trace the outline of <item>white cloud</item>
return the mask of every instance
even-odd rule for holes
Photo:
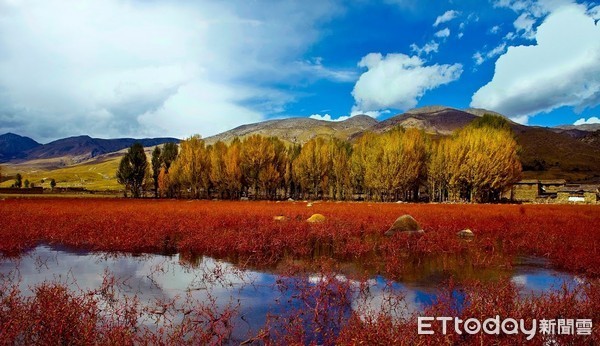
[[[533,26],[535,23],[535,19],[531,18],[529,14],[523,13],[515,20],[513,24],[517,32],[521,34],[521,37],[528,39],[533,39],[535,36],[535,32]]]
[[[600,5],[593,7],[588,10],[588,15],[590,15],[595,20],[600,18]]]
[[[538,45],[509,47],[506,53],[498,58],[493,79],[474,94],[471,103],[471,107],[491,109],[510,116],[527,116],[550,111],[565,106],[571,106],[579,110],[600,104],[600,32],[586,12],[585,6],[572,4],[554,10],[538,28],[535,38]]]
[[[424,45],[425,46],[421,47],[418,46],[414,43],[410,45],[411,51],[416,52],[419,56],[423,55],[427,55],[431,53],[435,53],[438,52],[439,47],[438,43],[432,40]]]
[[[434,36],[440,38],[445,38],[450,36],[450,30],[449,28],[445,28],[435,33]]]
[[[499,33],[501,29],[502,28],[498,25],[493,26],[490,30],[490,33],[495,34]]]
[[[481,65],[485,60],[485,59],[481,52],[477,52],[473,55],[473,59],[475,60],[476,65]]]
[[[465,35],[463,34],[465,33],[461,32],[456,36],[460,39]]]
[[[513,25],[522,38],[532,40],[535,36],[535,30],[534,26],[538,20],[544,17],[548,14],[561,7],[572,3],[572,0],[497,0],[493,2],[495,7],[508,8],[521,15],[513,22]]]
[[[443,14],[437,17],[433,25],[435,27],[436,27],[440,24],[448,22],[452,20],[458,16],[459,14],[460,13],[454,10],[450,10],[448,11],[447,11]]]
[[[494,58],[504,53],[506,49],[506,43],[502,42],[500,45],[489,51],[484,53],[480,52],[476,52],[473,56],[474,61],[475,60],[476,65],[480,65],[487,60]]]
[[[327,79],[339,82],[354,82],[357,77],[356,71],[352,70],[333,69],[325,67],[322,62],[322,58],[318,57],[308,61],[296,62],[297,68],[296,73],[300,75],[304,74],[305,75],[314,76],[320,78]]]
[[[519,124],[526,125],[528,124],[529,118],[531,116],[527,115],[524,115],[520,116],[516,116],[510,117],[511,120]]]
[[[587,119],[583,118],[581,118],[573,123],[575,124],[573,125],[577,125],[594,124],[600,124],[600,118],[596,117],[591,117]]]
[[[0,131],[11,131],[30,136],[43,141],[74,134],[89,134],[102,137],[167,135],[181,137],[196,133],[210,135],[240,124],[264,119],[265,114],[280,112],[298,96],[291,92],[276,91],[270,85],[287,85],[324,78],[340,82],[355,81],[357,76],[351,71],[328,69],[319,59],[304,61],[303,56],[320,35],[319,26],[340,11],[337,6],[326,0],[307,6],[299,6],[293,1],[249,3],[243,0],[224,2],[174,2],[105,0],[73,3],[59,0],[32,1],[0,1]]]
[[[309,118],[325,121],[335,121],[333,122],[343,121],[348,119],[352,116],[340,116],[336,118],[332,118],[330,114],[323,114],[325,115],[318,114],[314,114],[310,116],[309,117]]]
[[[404,54],[390,54],[383,56],[379,53],[370,53],[361,59],[358,65],[367,69],[355,84],[352,94],[355,100],[355,110],[370,111],[377,111],[391,108],[403,110],[415,107],[419,99],[428,91],[458,79],[462,73],[462,64],[444,65],[435,64],[430,66],[425,66],[425,62],[420,58],[416,56],[411,57]]]
[[[376,119],[382,115],[391,113],[391,111],[390,110],[370,111],[366,111],[360,110],[356,105],[352,107],[351,116],[362,115],[367,115],[371,117]]]

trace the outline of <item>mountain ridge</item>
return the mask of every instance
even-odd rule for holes
[[[13,147],[20,141],[31,141],[37,145],[30,144],[27,148],[22,146],[18,152],[13,152],[9,157],[6,152],[0,150],[0,162],[19,162],[46,159],[52,159],[66,157],[73,163],[81,162],[98,156],[120,151],[130,146],[136,142],[140,142],[145,147],[158,145],[169,142],[179,142],[179,139],[167,137],[157,138],[143,138],[139,139],[131,138],[122,138],[110,139],[94,138],[88,135],[74,136],[56,140],[45,144],[41,144],[28,137],[8,133],[4,135],[0,135],[0,138],[8,138],[6,146]]]

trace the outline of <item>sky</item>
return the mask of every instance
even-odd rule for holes
[[[251,0],[211,1],[179,0],[0,0],[0,133],[12,132],[46,142],[59,138],[85,134],[101,138],[170,136],[182,138],[198,133],[206,137],[243,124],[288,117],[306,117],[338,121],[361,113],[382,120],[416,107],[442,105],[460,109],[472,107],[497,111],[522,124],[546,126],[600,122],[600,2],[565,0],[413,0],[346,1],[336,0],[271,1]]]

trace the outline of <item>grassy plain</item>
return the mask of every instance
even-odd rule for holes
[[[12,199],[0,200],[0,255],[16,256],[40,244],[60,245],[82,250],[133,253],[180,253],[180,258],[193,263],[195,257],[205,255],[226,260],[244,268],[267,268],[283,273],[278,286],[299,293],[291,297],[293,304],[278,315],[269,317],[266,325],[245,344],[318,344],[481,345],[547,344],[592,345],[600,343],[600,210],[598,206],[570,205],[473,205],[315,202],[310,207],[304,202],[253,202],[107,199]],[[108,312],[92,297],[113,293],[115,283],[106,277],[100,291],[74,293],[59,285],[48,283],[36,288],[33,297],[24,296],[9,283],[0,288],[0,339],[13,343],[42,344],[228,344],[232,326],[230,321],[235,312],[200,303],[184,313],[191,318],[155,331],[139,324],[135,318],[144,312],[133,301]],[[363,281],[377,274],[393,280],[410,281],[416,271],[423,270],[433,262],[454,275],[444,284],[436,301],[422,312],[422,316],[456,316],[463,319],[474,317],[483,320],[497,315],[525,320],[589,318],[593,320],[591,335],[538,335],[530,342],[523,335],[443,335],[437,326],[435,335],[418,335],[416,326],[417,314],[398,319],[390,312],[402,306],[402,295],[393,295],[385,302],[391,310],[366,316],[350,309],[353,288],[337,274]],[[521,255],[547,258],[553,267],[577,274],[582,284],[574,290],[560,289],[539,295],[523,295],[510,277],[498,277],[491,281],[463,279],[459,272],[498,268],[511,269]],[[423,235],[400,233],[387,237],[382,235],[399,215],[409,214],[419,221],[425,231]],[[467,227],[476,235],[473,239],[460,239],[456,233]],[[305,222],[314,212],[326,216],[322,223]],[[317,282],[289,279],[298,276],[314,277],[315,271],[322,277]],[[344,270],[344,263],[360,263],[352,274]],[[224,273],[216,272],[208,277],[220,278]]]

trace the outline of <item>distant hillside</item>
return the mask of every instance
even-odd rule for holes
[[[37,142],[30,138],[18,135],[11,133],[7,133],[0,136],[0,162],[6,162],[15,159],[23,158],[26,152],[41,145]]]
[[[377,124],[378,121],[367,115],[356,115],[344,121],[335,122],[325,121],[308,118],[291,118],[261,122],[253,124],[244,125],[211,137],[206,138],[206,142],[210,144],[219,141],[228,142],[232,140],[236,137],[242,138],[250,135],[257,134],[268,136],[275,136],[289,143],[304,143],[315,137],[334,137],[345,140],[349,139],[353,135],[364,131]]]
[[[557,129],[566,130],[573,130],[588,131],[592,132],[595,131],[600,130],[600,124],[584,124],[580,125],[562,125],[554,127]]]
[[[571,181],[600,181],[600,146],[588,143],[564,133],[557,133],[548,128],[522,126],[518,129],[514,129],[517,140],[522,149],[520,156],[524,169],[524,176],[528,178],[539,178],[550,179],[561,178]]]
[[[175,138],[155,138],[135,139],[131,138],[109,139],[103,139],[93,138],[89,136],[77,136],[58,140],[42,145],[30,139],[35,145],[31,144],[26,148],[13,155],[11,159],[18,159],[21,161],[46,160],[46,159],[63,158],[68,159],[68,162],[77,163],[102,155],[112,153],[126,148],[130,146],[135,142],[139,142],[146,147],[158,145],[168,142],[180,142]]]
[[[445,107],[436,106],[412,110],[405,113],[394,116],[373,126],[370,130],[377,133],[382,133],[390,130],[395,127],[400,126],[407,128],[416,128],[423,129],[426,133],[448,135],[472,122],[478,116],[462,111]]]

